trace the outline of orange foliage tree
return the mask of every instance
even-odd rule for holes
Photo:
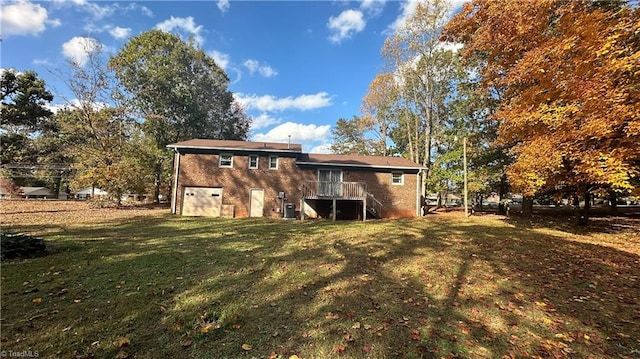
[[[456,15],[446,27],[445,36],[466,44],[462,54],[465,58],[482,64],[482,82],[485,87],[497,89],[502,95],[500,109],[493,115],[499,122],[498,143],[509,145],[516,161],[506,170],[512,186],[528,197],[549,188],[573,193],[577,203],[578,193],[584,197],[587,210],[590,191],[600,188],[612,191],[637,191],[640,168],[640,9],[622,2],[554,1],[523,2],[476,0],[465,5],[462,12]]]

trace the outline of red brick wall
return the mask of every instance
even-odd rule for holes
[[[264,188],[264,215],[276,217],[280,216],[281,201],[278,197],[278,192],[285,192],[287,197],[286,202],[293,203],[298,207],[301,194],[301,183],[306,180],[295,164],[295,158],[278,156],[278,169],[268,169],[268,155],[258,155],[258,169],[248,169],[248,155],[233,155],[233,168],[219,168],[219,154],[183,154],[180,160],[180,171],[178,185],[177,210],[180,214],[184,187],[196,186],[201,187],[223,187],[223,204],[235,204],[235,217],[249,217],[250,192],[252,188]]]
[[[279,156],[278,169],[274,170],[268,168],[268,154],[260,154],[258,169],[248,169],[248,156],[235,154],[233,158],[233,168],[219,168],[219,154],[182,154],[180,160],[177,200],[176,204],[177,214],[181,213],[183,193],[184,187],[223,187],[223,204],[235,204],[235,217],[249,217],[250,192],[251,188],[261,188],[265,190],[264,207],[264,216],[277,217],[281,215],[278,211],[282,204],[277,193],[281,191],[286,192],[286,203],[294,203],[299,211],[302,184],[306,181],[317,181],[317,170],[312,168],[301,169],[295,165],[296,158]],[[415,194],[417,175],[404,173],[404,185],[392,185],[390,172],[343,170],[343,182],[366,182],[368,189],[383,205],[383,216],[387,218],[404,217],[414,217],[416,212],[415,206],[416,200]]]
[[[389,218],[412,217],[416,215],[416,182],[419,177],[415,174],[404,173],[404,185],[396,185],[392,184],[392,174],[389,172],[380,172],[358,171],[345,170],[343,173],[343,181],[350,182],[363,182],[367,183],[367,191],[383,204],[383,217]]]

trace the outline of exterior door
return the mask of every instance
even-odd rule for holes
[[[263,217],[264,213],[264,189],[250,189],[250,217]]]
[[[318,196],[337,197],[341,196],[342,170],[318,170],[318,179],[319,183],[318,188]]]
[[[222,188],[190,187],[185,187],[184,191],[182,209],[182,215],[187,216],[198,216],[219,217],[221,213],[222,201]]]

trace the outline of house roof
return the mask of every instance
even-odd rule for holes
[[[405,158],[397,157],[370,156],[356,155],[324,154],[302,154],[296,164],[301,164],[321,166],[328,166],[355,167],[383,168],[388,169],[405,169],[418,170],[424,167]]]
[[[242,150],[257,151],[280,152],[302,152],[302,144],[297,144],[262,142],[236,141],[232,140],[192,139],[168,145],[167,148],[182,149],[204,149],[227,150]]]
[[[49,196],[54,194],[47,188],[45,187],[32,187],[26,186],[24,187],[20,187],[20,192],[24,195],[40,195]]]

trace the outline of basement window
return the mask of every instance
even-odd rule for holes
[[[233,155],[229,154],[220,154],[219,159],[219,167],[222,168],[232,168],[233,166]]]
[[[403,185],[404,183],[404,174],[401,172],[393,172],[392,175],[392,184],[395,185]]]

